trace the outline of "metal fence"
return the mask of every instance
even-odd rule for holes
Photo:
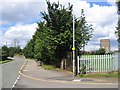
[[[111,54],[109,55],[82,55],[80,58],[78,55],[77,60],[77,69],[79,74],[84,68],[84,71],[87,73],[105,73],[113,71],[117,70],[116,71],[118,70],[118,55],[116,54]]]

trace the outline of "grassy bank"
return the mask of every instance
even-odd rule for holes
[[[5,61],[0,61],[0,65],[1,64],[7,63],[13,61],[11,60],[3,60]]]
[[[111,73],[99,74],[83,74],[78,76],[81,78],[90,78],[99,77],[97,78],[102,77],[114,77],[115,78],[120,77],[120,72],[119,75],[116,71],[115,73]]]

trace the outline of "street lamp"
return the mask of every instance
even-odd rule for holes
[[[75,76],[75,27],[74,18],[74,14],[73,17],[73,49],[72,47],[73,53],[73,76]]]
[[[72,47],[73,55],[73,76],[77,75],[76,74],[75,71],[76,70],[75,67],[75,22],[74,18],[75,18],[73,13],[73,49]]]

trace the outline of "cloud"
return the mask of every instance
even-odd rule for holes
[[[108,3],[112,5],[116,5],[116,1],[119,1],[117,0],[107,0]]]
[[[0,31],[0,48],[2,46],[3,42],[3,33],[1,29]]]
[[[116,27],[118,19],[117,14],[117,10],[116,6],[101,6],[94,4],[92,8],[91,6],[88,10],[85,11],[86,16],[86,20],[91,23],[95,23],[93,35],[93,37],[86,48],[86,50],[99,49],[100,47],[100,39],[110,39],[111,41],[111,48],[112,52],[115,48],[116,51],[118,49],[117,45],[118,47],[117,42],[117,38],[115,34]],[[94,48],[91,47],[95,46],[94,47]],[[116,44],[113,44],[114,43]],[[92,48],[89,48],[90,47]]]
[[[9,44],[9,46],[13,45],[15,39],[18,43],[18,44],[22,45],[22,47],[31,39],[33,34],[35,33],[37,26],[37,25],[35,22],[34,24],[24,25],[17,25],[9,28],[5,33],[3,37],[4,37],[4,43],[8,42],[7,43]]]
[[[42,15],[41,17],[40,12],[46,11],[46,5],[45,0],[7,0],[2,1],[2,9],[1,8],[2,12],[2,23],[0,19],[0,24],[5,25],[11,25],[8,30],[8,31],[5,32],[4,37],[4,38],[8,40],[12,40],[15,38],[16,38],[22,42],[23,39],[29,40],[31,38],[35,31],[33,28],[31,30],[31,27],[37,27],[37,26],[35,23],[41,20],[42,19]],[[84,9],[87,22],[93,24],[94,28],[93,36],[91,40],[86,47],[86,50],[99,49],[100,45],[100,39],[107,38],[111,40],[111,44],[113,49],[117,49],[117,44],[115,32],[117,23],[117,9],[115,4],[113,4],[114,2],[114,0],[111,4],[111,1],[107,0],[109,4],[110,2],[111,6],[102,6],[95,4],[93,4],[92,8],[89,3],[85,0],[79,1],[81,0],[59,0],[59,2],[63,5],[68,6],[68,2],[69,2],[74,5],[73,9],[73,13],[76,17],[80,17],[81,13],[81,9]],[[52,2],[58,2],[58,0],[49,0]],[[103,2],[100,0],[99,0],[99,2]],[[25,45],[25,41],[24,43],[23,47]],[[102,0],[105,1],[107,1],[106,0]],[[95,0],[90,0],[93,1]],[[32,24],[33,22],[34,24]],[[28,29],[29,27],[29,31]],[[116,44],[113,44],[114,43]]]
[[[11,2],[5,2],[1,3],[2,5],[2,9],[1,8],[0,10],[2,10],[2,17],[1,15],[2,19],[3,20],[0,20],[1,21],[3,22],[2,25],[7,24],[5,25],[12,24],[10,25],[15,24],[20,24],[33,23],[41,20],[40,13],[41,12],[45,11],[46,10],[45,5],[46,5],[44,0],[43,1],[37,2],[13,2],[15,1]]]
[[[87,3],[87,2],[83,0],[84,1],[74,0],[70,0],[71,5],[72,3],[73,5],[73,14],[75,14],[78,18],[81,14],[81,9],[84,9],[87,22],[93,24],[94,28],[93,26],[94,29],[93,36],[91,40],[86,47],[86,50],[95,50],[100,48],[100,39],[106,39],[106,38],[111,40],[111,50],[114,51],[112,50],[116,50],[118,49],[117,40],[115,33],[116,28],[115,28],[117,24],[118,19],[117,14],[117,7],[113,4],[114,2],[109,1],[107,2],[111,4],[111,6],[102,6],[95,4],[94,3],[92,7],[90,7],[90,3]],[[63,5],[67,5],[67,4],[69,1],[65,1],[65,0],[63,1],[61,0],[61,2]],[[51,0],[53,1],[55,0]],[[116,44],[113,44],[114,43]]]

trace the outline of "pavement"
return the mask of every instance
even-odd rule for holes
[[[77,82],[82,83],[80,82],[85,83],[118,83],[118,79],[116,78],[84,78],[86,79],[82,78],[81,78],[73,76],[72,72],[69,72],[65,70],[58,70],[60,69],[54,70],[47,70],[43,69],[40,65],[39,67],[36,62],[32,60],[27,60],[27,61],[20,72],[21,75],[26,77],[29,78],[36,80],[48,81],[53,82],[70,82],[77,83],[75,82],[79,83]]]
[[[27,78],[23,76],[21,76],[16,85],[13,89],[14,90],[14,88],[18,90],[25,90],[29,89],[34,90],[35,88],[35,90],[37,89],[42,90],[46,90],[52,88],[51,90],[64,90],[64,88],[66,88],[65,90],[72,90],[70,89],[74,90],[78,89],[76,90],[88,90],[86,89],[81,89],[84,88],[96,88],[98,89],[96,90],[100,90],[97,88],[102,88],[104,89],[102,90],[106,90],[106,88],[113,88],[115,89],[108,89],[111,90],[116,90],[115,88],[118,88],[118,85],[117,84],[113,84],[109,83],[110,84],[98,83],[79,83],[75,82],[77,83],[71,81],[63,82],[57,82],[49,81],[37,80],[29,78]],[[62,89],[59,89],[60,88]]]
[[[46,70],[42,67],[37,65],[38,64],[34,61],[30,60],[28,60],[26,64],[22,70],[22,74],[23,74],[30,77],[38,79],[49,80],[54,80],[67,81],[71,81],[75,79],[78,79],[78,77],[73,77],[72,73],[64,70]]]

